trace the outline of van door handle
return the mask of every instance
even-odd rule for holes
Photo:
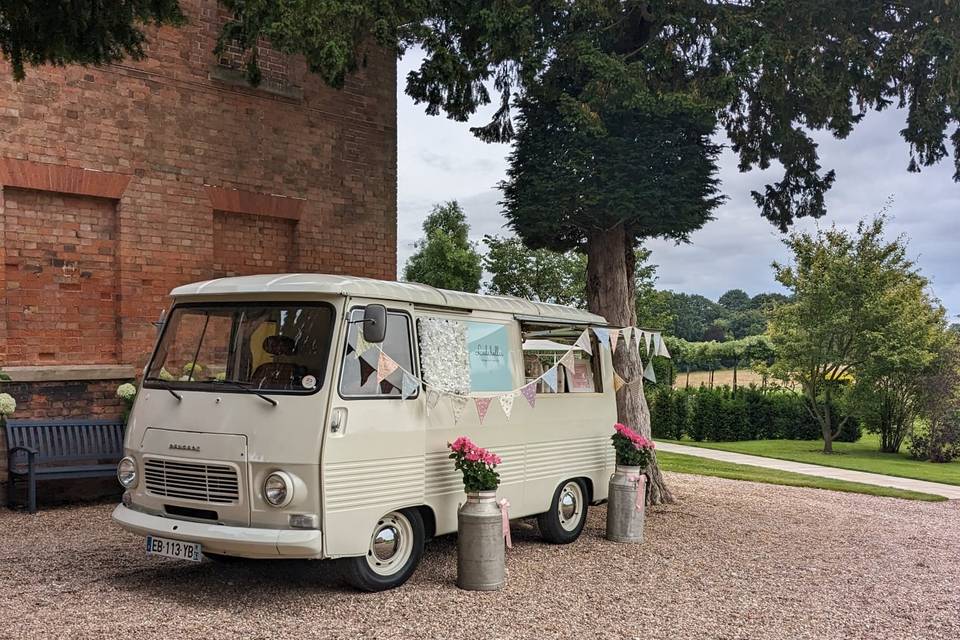
[[[339,434],[345,431],[347,414],[346,408],[342,407],[333,408],[330,421],[330,433]]]

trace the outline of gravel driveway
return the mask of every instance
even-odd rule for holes
[[[144,557],[141,540],[114,527],[109,518],[112,504],[49,509],[34,516],[0,510],[0,638],[116,638],[125,631],[131,638],[460,638],[960,638],[960,502],[926,503],[690,476],[669,475],[681,504],[657,509],[648,518],[645,545],[619,545],[603,540],[605,508],[593,508],[583,537],[571,546],[555,547],[539,542],[534,524],[514,524],[514,549],[508,552],[508,587],[497,593],[464,592],[455,588],[455,537],[432,541],[414,578],[401,589],[377,594],[355,593],[328,574],[328,563],[268,562],[225,566],[207,562],[198,565]]]

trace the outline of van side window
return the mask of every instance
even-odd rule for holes
[[[564,355],[574,344],[584,330],[583,326],[546,325],[521,323],[525,381],[530,382],[539,378],[545,371],[558,364]],[[574,348],[574,365],[571,371],[561,364],[557,371],[557,393],[599,393],[603,391],[602,384],[601,359],[596,355],[600,353],[600,347],[595,336],[590,332],[592,355],[578,347]],[[542,379],[537,386],[538,393],[555,393]]]
[[[357,336],[362,332],[363,307],[358,307],[351,310],[349,318],[353,322],[348,325],[346,350],[342,364],[339,391],[343,398],[401,398],[403,373],[399,368],[378,384],[377,379],[377,367],[380,351],[375,345],[356,357]],[[414,373],[412,363],[411,334],[410,320],[408,314],[397,312],[388,312],[387,329],[384,341],[378,347],[404,369]]]

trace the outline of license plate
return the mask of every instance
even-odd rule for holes
[[[178,559],[199,562],[203,559],[200,544],[152,536],[146,537],[146,547],[147,555],[158,555]]]

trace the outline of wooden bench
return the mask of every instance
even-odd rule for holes
[[[25,479],[27,483],[27,507],[31,513],[36,513],[36,483],[38,479],[54,479],[108,477],[116,473],[116,465],[123,454],[123,442],[124,422],[113,420],[8,420],[6,424],[6,435],[8,450],[8,503],[11,508],[15,507],[16,480]]]

